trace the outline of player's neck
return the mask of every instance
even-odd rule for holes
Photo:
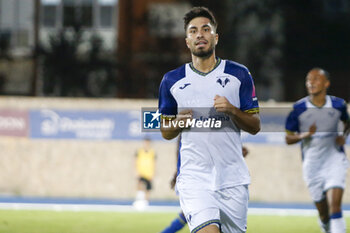
[[[312,104],[318,107],[323,107],[321,106],[325,105],[326,101],[326,93],[317,93],[319,94],[315,94],[309,95],[310,100]]]
[[[215,66],[217,61],[215,55],[215,53],[213,53],[210,57],[204,58],[199,57],[192,55],[192,63],[195,69],[196,69],[201,72],[206,73],[207,73],[214,69]]]

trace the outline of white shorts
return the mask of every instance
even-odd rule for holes
[[[191,233],[195,233],[201,229],[208,225],[215,224],[220,228],[222,232],[229,233],[242,233],[246,232],[247,226],[247,217],[249,194],[248,185],[237,186],[223,189],[218,191],[198,190],[179,190],[180,204],[188,223]]]
[[[345,182],[347,171],[348,165],[348,161],[346,157],[343,153],[338,153],[334,156],[327,160],[321,169],[313,168],[311,164],[303,164],[303,175],[313,202],[319,202],[326,198],[326,194],[327,190],[334,188],[338,188],[345,189]]]

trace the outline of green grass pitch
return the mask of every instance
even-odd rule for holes
[[[84,212],[62,211],[14,210],[0,210],[0,232],[13,233],[159,233],[178,213],[153,213],[131,212]],[[248,216],[248,233],[320,233],[316,217],[292,216]],[[189,233],[187,226],[179,233]],[[347,218],[347,225],[350,226],[350,218]]]

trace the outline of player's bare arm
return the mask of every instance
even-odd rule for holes
[[[348,122],[344,122],[344,131],[343,135],[345,139],[349,136],[350,132],[350,120],[346,121]]]
[[[347,136],[349,135],[350,131],[350,121],[346,121],[348,122],[343,122],[344,124],[344,128],[343,135],[340,135],[336,137],[336,144],[340,146],[341,146],[345,145]]]
[[[311,125],[308,132],[304,132],[300,133],[290,132],[288,131],[285,138],[286,142],[288,145],[297,143],[302,140],[306,138],[308,138],[312,136],[316,132],[317,128],[315,123]]]
[[[233,121],[235,122],[238,127],[247,132],[254,135],[258,133],[260,130],[260,119],[259,114],[255,113],[254,114],[241,111],[241,110],[233,105],[228,101],[226,97],[222,96],[216,95],[214,99],[214,107],[218,113],[219,112],[220,112],[228,114]]]
[[[177,117],[173,119],[164,119],[164,121],[167,123],[165,124],[171,127],[166,127],[166,128],[162,126],[163,121],[161,123],[161,132],[164,139],[169,140],[173,139],[173,138],[177,137],[182,130],[184,128],[179,127],[180,124],[171,124],[170,121],[184,121],[186,122],[189,118],[191,121],[192,117],[192,110],[188,109],[187,109],[178,113]]]

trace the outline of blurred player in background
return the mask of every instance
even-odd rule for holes
[[[260,119],[258,113],[258,102],[255,94],[253,81],[249,71],[245,66],[228,60],[223,60],[215,56],[215,47],[218,42],[217,24],[212,12],[203,7],[195,7],[185,15],[184,20],[186,35],[186,44],[192,55],[193,61],[165,74],[160,86],[159,107],[162,116],[178,116],[171,119],[163,117],[161,131],[164,138],[169,140],[175,138],[181,131],[180,169],[176,182],[176,190],[179,194],[180,204],[192,233],[217,233],[221,232],[230,233],[236,233],[246,232],[250,177],[247,166],[242,156],[242,144],[240,134],[240,129],[255,135],[260,129]],[[176,123],[199,118],[199,107],[209,108],[209,114],[224,116],[228,118],[227,127],[222,128],[220,132],[213,132],[209,129],[205,132],[197,132],[179,127]],[[178,108],[183,110],[178,113]],[[169,126],[164,128],[165,123]]]
[[[182,211],[181,211],[176,218],[172,221],[170,225],[165,228],[161,233],[175,233],[181,230],[187,223],[187,221]],[[174,175],[172,179],[170,184],[172,189],[174,189],[179,168],[177,168],[177,170]],[[247,156],[249,151],[248,150],[247,148],[243,146],[242,149],[243,157],[245,157]],[[179,161],[179,152],[180,144],[180,136],[177,145],[177,161]]]
[[[336,97],[327,95],[327,89],[330,85],[330,80],[328,72],[320,68],[314,68],[307,74],[306,81],[306,87],[309,95],[295,103],[292,111],[289,115],[286,122],[286,140],[287,144],[292,144],[302,141],[303,169],[303,176],[313,200],[318,210],[320,219],[319,222],[323,232],[342,233],[346,233],[346,226],[344,218],[342,216],[342,210],[341,206],[348,163],[344,150],[344,145],[350,129],[350,122],[346,104],[344,100]],[[343,122],[344,128],[342,133],[338,135],[338,128],[339,122]]]
[[[151,141],[149,137],[145,137],[142,148],[138,149],[136,155],[136,170],[138,182],[137,189],[136,198],[133,204],[136,208],[141,209],[148,206],[149,200],[149,194],[152,187],[152,182],[155,172],[155,165],[156,155],[154,150],[151,146]]]

